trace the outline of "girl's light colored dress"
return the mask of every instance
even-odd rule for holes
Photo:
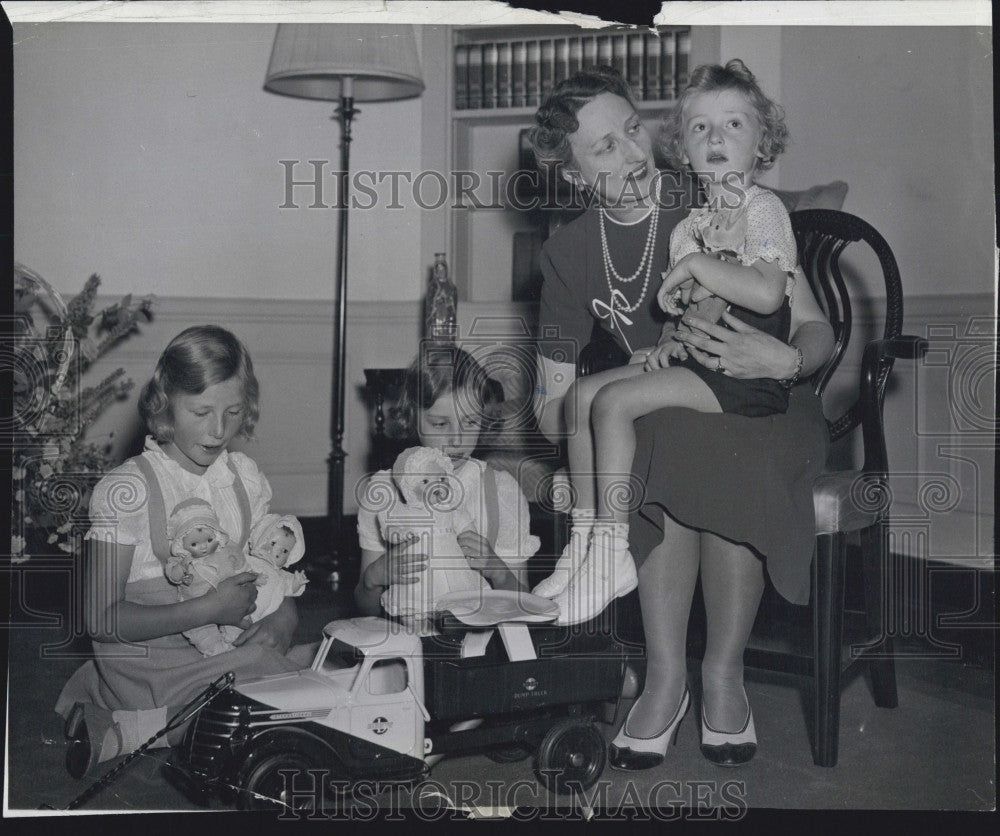
[[[785,298],[777,310],[770,314],[761,314],[732,304],[727,309],[740,320],[783,342],[788,342],[791,318],[791,297],[797,272],[797,249],[788,212],[776,194],[752,183],[744,192],[738,206],[696,208],[673,229],[670,240],[670,268],[685,256],[697,252],[718,252],[721,248],[712,245],[713,233],[722,229],[720,237],[728,242],[725,248],[727,256],[745,266],[749,266],[760,260],[777,265],[786,275]],[[706,383],[718,400],[724,412],[756,417],[786,412],[788,404],[788,390],[777,381],[769,378],[743,379],[723,374],[691,358],[670,363],[689,369]],[[726,232],[739,232],[736,238]]]
[[[256,644],[242,646],[218,656],[204,657],[182,634],[176,634],[134,643],[94,642],[94,659],[83,664],[69,679],[54,708],[65,717],[76,701],[91,702],[106,710],[181,707],[223,673],[232,670],[239,677],[294,671],[298,667],[276,651]],[[125,591],[125,600],[144,605],[171,604],[177,602],[177,590],[164,576],[162,561],[154,554],[151,538],[149,505],[151,493],[138,465],[131,459],[106,475],[96,486],[90,504],[91,526],[84,539],[99,539],[135,548]],[[241,453],[224,453],[201,475],[191,474],[166,455],[152,438],[147,438],[142,456],[155,474],[166,509],[174,508],[183,498],[198,497],[210,503],[236,543],[243,545],[253,523],[267,512],[271,487],[253,460]]]

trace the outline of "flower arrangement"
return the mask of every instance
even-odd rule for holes
[[[85,438],[88,429],[109,404],[127,397],[134,384],[120,367],[95,385],[83,386],[82,376],[97,360],[137,329],[140,321],[151,319],[153,296],[134,300],[130,294],[96,314],[92,312],[101,278],[95,274],[87,280],[81,293],[67,303],[40,275],[20,264],[14,263],[14,313],[10,345],[13,374],[13,406],[11,428],[13,447],[13,489],[11,559],[14,564],[28,560],[31,554],[54,549],[70,554],[80,523],[84,523],[91,490],[102,475],[118,463],[112,460],[110,441],[100,445]]]

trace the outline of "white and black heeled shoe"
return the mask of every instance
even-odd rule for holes
[[[629,736],[627,730],[631,709],[609,749],[608,762],[613,769],[627,771],[637,771],[652,768],[663,762],[668,747],[676,741],[679,726],[689,707],[691,697],[686,686],[677,710],[662,732],[652,737],[642,738]]]
[[[747,716],[742,728],[735,732],[721,732],[711,728],[707,721],[703,701],[701,716],[701,751],[705,758],[717,765],[725,767],[736,767],[746,764],[754,757],[757,747],[757,740],[752,712],[744,690],[744,696],[747,701]]]

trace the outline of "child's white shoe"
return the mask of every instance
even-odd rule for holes
[[[590,535],[590,528],[572,527],[569,541],[563,550],[551,574],[538,583],[532,590],[533,594],[546,598],[553,598],[563,592],[567,587],[571,578],[580,568],[586,559]]]
[[[601,613],[611,601],[632,591],[638,586],[638,580],[634,561],[628,549],[627,524],[615,524],[610,526],[598,526],[593,532],[586,558],[577,572],[572,575],[565,590],[552,599],[559,607],[560,615],[555,624],[565,626],[588,621]]]

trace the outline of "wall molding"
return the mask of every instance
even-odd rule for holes
[[[178,332],[191,324],[213,322],[229,327],[248,343],[262,388],[262,418],[258,428],[258,441],[246,447],[272,482],[275,510],[305,516],[325,516],[330,397],[330,374],[333,307],[331,301],[161,297],[154,304],[154,319],[99,362],[94,374],[121,366],[138,383],[129,405],[114,405],[100,431],[115,431],[116,439],[141,437],[133,402],[163,347]],[[954,423],[947,396],[927,398],[927,386],[936,393],[940,387],[933,379],[926,384],[912,364],[899,362],[886,403],[892,465],[910,475],[946,474],[962,487],[963,499],[947,516],[931,511],[924,515],[931,532],[929,558],[974,565],[985,555],[992,526],[992,502],[982,498],[994,489],[992,467],[971,465],[948,454],[958,443],[981,455],[982,439],[947,431]],[[364,389],[364,368],[404,367],[417,352],[423,303],[415,301],[348,302],[345,438],[345,514],[357,512],[353,486],[366,474],[373,414]],[[996,328],[994,296],[987,294],[957,294],[906,298],[904,331],[915,334],[952,333],[960,341],[971,323],[978,328],[976,340],[988,342]],[[534,329],[538,307],[528,303],[459,303],[460,333],[521,341],[524,328]],[[893,505],[894,527],[918,523],[916,488],[902,488]],[[871,332],[884,307],[884,300],[875,300],[856,312],[855,340]],[[856,380],[861,348],[857,345],[843,364],[844,380]],[[928,423],[944,431],[921,434],[914,429]],[[101,297],[99,303],[117,302],[117,297]],[[852,455],[860,461],[860,441]],[[919,421],[912,416],[917,403]]]

